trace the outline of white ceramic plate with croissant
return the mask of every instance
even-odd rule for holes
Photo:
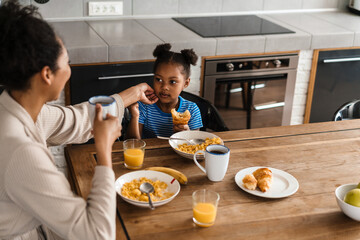
[[[287,197],[295,193],[299,189],[299,184],[296,178],[290,174],[284,171],[277,169],[269,167],[259,166],[251,167],[240,170],[235,176],[235,181],[238,186],[243,190],[249,193],[260,197],[269,198],[280,198]],[[272,172],[272,183],[270,188],[265,192],[260,191],[258,187],[254,190],[250,190],[244,187],[242,179],[248,174],[252,174],[256,170],[260,168],[269,168]]]

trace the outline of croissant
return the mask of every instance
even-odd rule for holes
[[[270,187],[272,183],[272,172],[270,169],[266,168],[260,168],[253,172],[253,174],[254,176],[257,181],[257,185],[262,192],[266,192]]]
[[[187,109],[186,111],[182,113],[178,112],[174,109],[172,109],[171,112],[173,120],[173,124],[176,125],[184,125],[188,124],[189,119],[190,121],[191,115],[190,113]]]
[[[242,181],[245,188],[246,188],[250,190],[255,190],[257,186],[257,181],[253,174],[247,174],[243,179]]]

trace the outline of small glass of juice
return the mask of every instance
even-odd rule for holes
[[[217,210],[218,203],[220,199],[220,195],[217,193],[213,191],[205,189],[201,189],[201,190],[194,191],[192,195],[193,203],[193,222],[197,225],[201,227],[209,227],[213,225],[215,221]]]
[[[123,142],[124,156],[124,164],[126,168],[131,169],[139,169],[142,167],[144,158],[146,142],[145,141],[138,139],[128,139]]]

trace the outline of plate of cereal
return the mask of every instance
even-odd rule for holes
[[[221,138],[212,133],[203,131],[182,131],[174,134],[169,138],[181,138],[189,140],[192,139],[201,139],[205,140],[205,142],[201,144],[191,145],[186,141],[182,140],[176,140],[170,139],[169,142],[170,145],[174,150],[179,155],[189,159],[193,159],[193,156],[196,151],[201,150],[205,150],[205,149],[208,145],[215,144],[219,144],[223,145],[224,144]],[[204,159],[203,155],[199,154],[197,158],[198,159]]]
[[[127,202],[136,206],[149,208],[148,198],[146,194],[142,193],[139,189],[140,185],[145,181],[150,183],[154,186],[155,192],[150,194],[153,202],[154,207],[158,207],[167,203],[174,199],[180,190],[180,185],[178,181],[171,176],[165,173],[156,171],[148,170],[140,170],[127,173],[119,177],[115,182],[115,189],[122,199]]]

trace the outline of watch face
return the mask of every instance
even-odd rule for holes
[[[42,4],[46,3],[50,0],[33,0],[36,2]]]

